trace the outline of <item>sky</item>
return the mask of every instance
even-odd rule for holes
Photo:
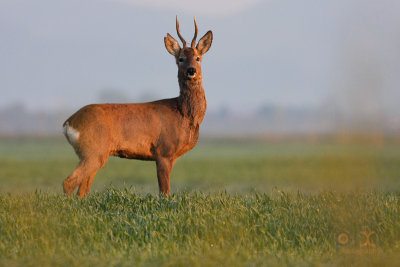
[[[0,0],[0,109],[21,102],[31,110],[49,110],[77,108],[86,104],[98,102],[100,94],[112,91],[132,102],[154,99],[174,97],[178,95],[177,69],[173,57],[165,50],[163,39],[167,32],[176,38],[175,25],[175,15],[179,17],[182,35],[190,41],[194,33],[193,16],[197,18],[200,37],[209,30],[213,30],[214,38],[211,49],[204,57],[202,65],[205,88],[209,110],[228,108],[238,113],[250,113],[264,105],[289,107],[312,108],[324,106],[336,108],[352,114],[400,113],[398,102],[400,98],[400,0],[246,0],[165,1],[161,0],[34,0]]]

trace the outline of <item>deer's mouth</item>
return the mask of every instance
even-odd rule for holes
[[[188,79],[191,79],[195,78],[196,74],[195,73],[193,74],[187,73],[187,75],[186,75]]]
[[[190,79],[194,78],[196,76],[196,72],[197,72],[195,68],[191,67],[189,68],[188,68],[186,72],[186,76]]]

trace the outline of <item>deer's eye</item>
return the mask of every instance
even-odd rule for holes
[[[200,61],[200,57],[198,57],[197,56],[196,61]]]
[[[184,60],[184,58],[179,58],[179,62],[183,62]]]

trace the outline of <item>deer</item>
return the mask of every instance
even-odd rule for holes
[[[110,156],[138,160],[155,161],[159,188],[159,194],[167,197],[170,193],[170,176],[172,168],[178,158],[190,150],[197,144],[200,126],[205,116],[207,104],[203,84],[201,65],[204,54],[210,49],[213,38],[212,31],[208,31],[196,44],[198,30],[196,18],[194,18],[195,33],[189,48],[180,32],[178,19],[176,16],[176,28],[177,34],[182,43],[182,47],[168,32],[164,38],[164,43],[167,51],[174,56],[178,69],[178,80],[180,92],[178,97],[143,103],[117,103],[91,104],[81,108],[64,122],[63,127],[66,138],[79,158],[79,164],[63,182],[63,190],[66,195],[72,195],[78,185],[77,195],[82,198],[88,195],[96,173],[105,166]]]

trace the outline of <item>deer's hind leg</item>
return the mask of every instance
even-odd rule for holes
[[[86,178],[80,183],[79,188],[77,193],[80,198],[84,198],[83,197],[88,195],[89,194],[91,185],[94,178],[97,172],[97,170],[96,170]]]
[[[107,160],[107,157],[96,157],[92,156],[92,157],[86,159],[82,159],[77,167],[68,178],[64,180],[63,184],[64,194],[71,195],[74,191],[79,184],[80,186],[78,192],[78,196],[82,197],[89,193],[91,184],[97,171],[104,166]]]

